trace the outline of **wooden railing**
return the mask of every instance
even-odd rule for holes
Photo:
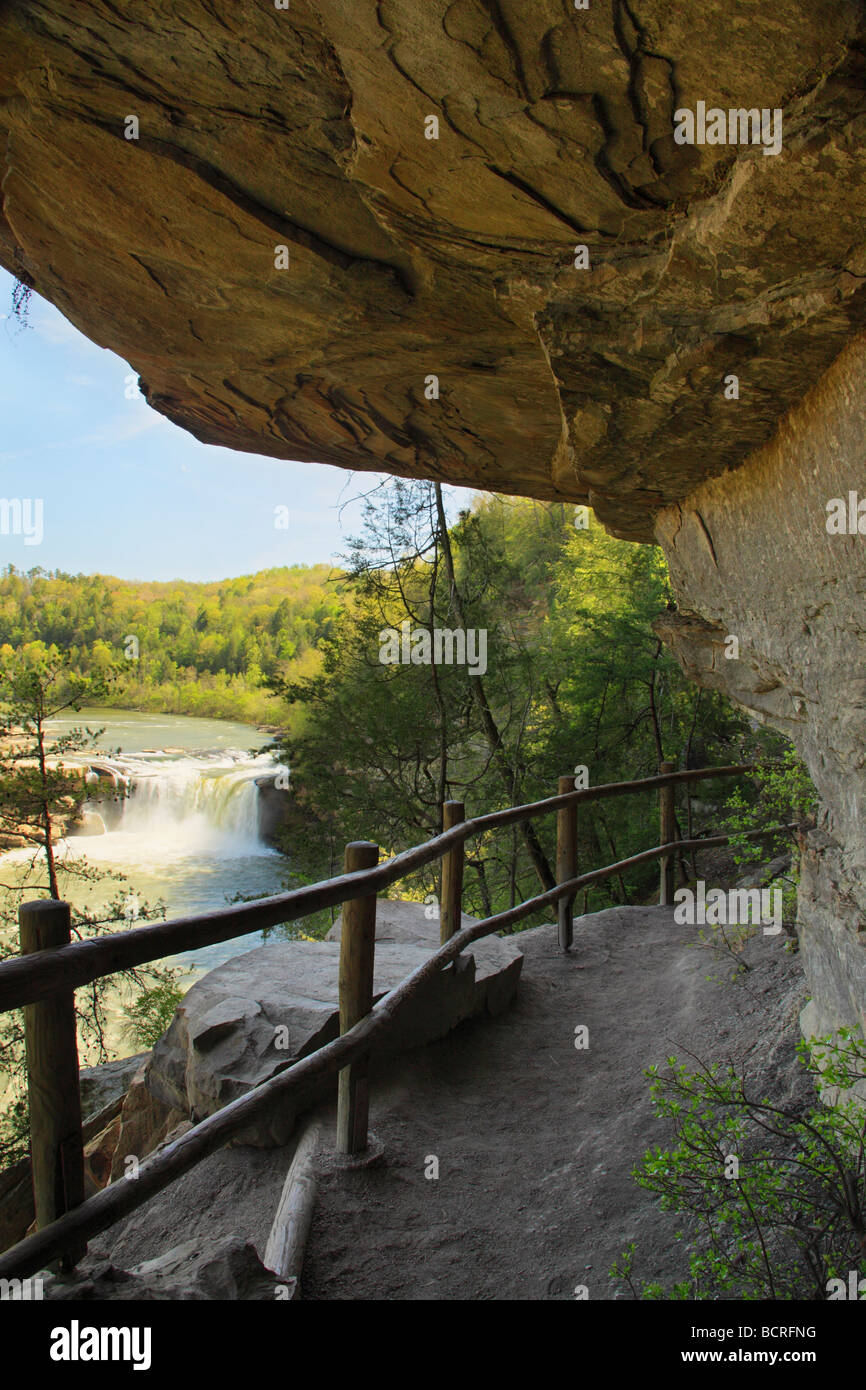
[[[57,1259],[68,1269],[80,1259],[88,1242],[241,1132],[274,1103],[290,1101],[295,1112],[331,1078],[338,1077],[337,1145],[343,1153],[359,1153],[367,1147],[367,1066],[371,1048],[436,975],[474,941],[515,924],[543,908],[556,904],[560,946],[567,951],[572,943],[572,908],[576,892],[652,860],[661,860],[660,903],[672,902],[675,856],[683,851],[727,844],[727,835],[678,840],[675,836],[674,795],[677,784],[745,774],[751,763],[676,772],[669,763],[660,776],[575,790],[573,778],[560,778],[557,796],[466,820],[462,802],[445,803],[442,833],[380,864],[378,845],[362,841],[347,845],[344,874],[327,881],[242,905],[72,943],[69,904],[44,900],[20,906],[21,956],[0,964],[0,1012],[24,1007],[29,1093],[32,1177],[38,1230],[0,1256],[0,1277],[29,1277]],[[340,1036],[229,1104],[138,1165],[136,1177],[121,1179],[83,1201],[83,1150],[73,990],[115,972],[295,920],[339,903],[343,905],[339,976]],[[557,812],[556,886],[507,910],[461,929],[464,844],[471,836]],[[377,894],[435,860],[441,860],[440,948],[372,1008]],[[620,795],[654,790],[660,790],[661,844],[602,868],[577,875],[577,814],[581,805]],[[774,828],[752,833],[757,838],[777,832]]]

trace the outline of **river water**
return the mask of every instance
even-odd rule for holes
[[[56,737],[77,726],[103,730],[95,747],[67,759],[87,765],[93,794],[86,826],[99,832],[71,837],[58,845],[60,863],[66,854],[86,859],[96,869],[124,874],[126,883],[106,882],[84,885],[71,874],[62,875],[61,892],[78,906],[97,907],[120,895],[132,926],[141,902],[165,901],[168,918],[224,907],[235,893],[263,896],[284,890],[287,861],[259,839],[256,778],[274,771],[277,763],[264,749],[271,739],[253,726],[226,721],[118,710],[84,709],[72,717],[52,720],[48,732]],[[258,944],[263,938],[259,933],[213,946],[172,961],[198,973]],[[22,866],[27,852],[14,850],[1,857],[6,867]],[[120,799],[112,799],[113,788],[127,791]]]

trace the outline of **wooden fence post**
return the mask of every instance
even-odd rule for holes
[[[440,892],[440,944],[444,944],[460,929],[462,917],[462,898],[464,859],[464,842],[461,842],[442,856]],[[465,821],[465,803],[457,801],[443,802],[443,832]]]
[[[84,1163],[74,989],[56,991],[44,1001],[23,1007],[29,1107],[30,1145],[36,1226],[41,1229],[84,1201]],[[66,902],[49,899],[22,903],[18,910],[21,955],[68,945],[71,939],[70,906]],[[86,1244],[62,1259],[64,1268],[71,1269],[86,1253]]]
[[[557,812],[557,834],[556,879],[559,885],[575,877],[577,872],[577,805],[573,802]],[[573,916],[574,896],[566,898],[560,898],[557,903],[558,936],[560,948],[565,952],[570,948],[573,938]],[[558,795],[575,791],[574,776],[561,776],[558,780]]]
[[[675,805],[675,786],[671,784],[660,788],[659,806],[660,818],[660,845],[672,842],[676,836]],[[676,860],[675,854],[660,858],[660,905],[669,905],[673,904]],[[676,763],[671,761],[661,761],[659,775],[676,772]]]
[[[345,1033],[372,1010],[377,897],[375,893],[368,893],[343,903],[339,973],[340,1033]],[[367,1147],[369,1099],[368,1057],[363,1056],[340,1071],[338,1087],[337,1150],[344,1154],[361,1154]],[[343,872],[350,873],[377,866],[380,848],[372,842],[358,841],[347,844]]]

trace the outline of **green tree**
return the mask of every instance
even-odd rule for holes
[[[284,710],[262,682],[274,669],[285,675],[307,667],[321,640],[339,619],[340,605],[333,592],[329,566],[279,567],[231,582],[196,584],[183,581],[160,583],[122,581],[110,576],[77,576],[34,569],[25,575],[9,565],[0,575],[0,643],[20,652],[35,642],[41,650],[67,653],[70,673],[83,677],[93,673],[117,671],[111,697],[117,706],[243,718],[272,724]],[[216,685],[220,672],[245,675],[243,686]],[[140,660],[124,660],[128,636],[139,639]]]
[[[10,868],[0,887],[0,961],[18,953],[17,909],[24,896],[45,893],[54,900],[64,897],[64,885],[74,878],[91,883],[108,878],[116,881],[119,889],[107,906],[99,910],[72,908],[72,932],[79,940],[129,922],[131,894],[120,889],[124,876],[102,872],[67,854],[59,861],[56,849],[59,828],[73,821],[88,793],[80,771],[74,764],[75,755],[89,747],[101,732],[78,729],[52,741],[48,738],[50,721],[66,711],[80,709],[83,702],[106,698],[110,686],[107,677],[83,679],[69,675],[67,665],[54,656],[30,652],[28,657],[7,653],[0,660],[0,826],[7,836],[19,836],[34,853],[16,875]],[[0,1015],[0,1057],[7,1087],[0,1112],[0,1167],[13,1163],[26,1154],[29,1133],[23,1019],[20,1009]],[[75,993],[80,1038],[101,1062],[108,1057],[105,1038],[108,999],[124,990],[141,1000],[153,989],[164,994],[177,980],[177,972],[157,965],[117,973]],[[135,916],[141,920],[164,916],[163,904],[141,904],[136,899]]]
[[[389,849],[401,849],[439,830],[441,800],[454,796],[479,811],[552,795],[559,774],[587,765],[592,784],[654,774],[662,757],[689,760],[699,742],[703,761],[738,761],[751,736],[748,723],[720,696],[694,690],[652,631],[652,621],[671,602],[663,559],[657,548],[614,541],[593,522],[588,531],[575,530],[572,508],[486,496],[447,527],[440,488],[397,481],[377,491],[367,505],[364,532],[353,545],[341,591],[345,613],[322,645],[323,665],[311,678],[274,681],[295,712],[293,727],[281,750],[292,771],[298,817],[288,832],[292,852],[315,877],[333,869],[345,839],[372,837]],[[555,830],[551,819],[467,844],[466,909],[488,915],[550,884]],[[445,664],[384,664],[378,659],[384,630],[458,628],[486,633],[488,665],[483,675]],[[647,846],[647,804],[632,798],[590,806],[580,817],[580,864],[587,869]],[[636,888],[611,881],[587,893],[587,907],[647,890],[655,874],[651,867],[635,878]],[[699,829],[684,797],[683,830]],[[436,891],[432,871],[421,877],[417,888]]]

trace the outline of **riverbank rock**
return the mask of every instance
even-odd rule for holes
[[[22,848],[33,842],[22,834],[12,832],[0,834],[0,852],[4,852],[8,850]]]
[[[156,1146],[151,1132],[183,1117],[200,1121],[338,1035],[339,921],[325,941],[272,942],[232,959],[196,982],[186,995],[166,1033],[155,1046],[152,1059],[130,1089],[124,1109],[125,1133],[118,1147],[113,1172],[122,1171],[123,1150],[142,1156]],[[440,1038],[464,1019],[486,1010],[497,1014],[516,991],[523,955],[511,940],[492,938],[471,947],[455,965],[447,967],[397,1020],[393,1033],[375,1052],[383,1057]],[[374,978],[374,1000],[380,999],[430,956],[439,944],[439,922],[426,918],[423,904],[387,902],[380,903]],[[252,1125],[237,1141],[269,1147],[286,1143],[295,1125],[296,1111],[284,1103]],[[129,1147],[135,1125],[137,1147]]]
[[[80,836],[85,837],[104,835],[106,831],[106,826],[101,815],[97,812],[92,810],[82,810],[77,818],[71,823],[67,832],[68,837],[72,838]]]
[[[267,844],[276,845],[280,830],[286,825],[293,803],[288,789],[277,785],[277,772],[254,779],[258,794],[257,808],[258,812],[258,833]]]

